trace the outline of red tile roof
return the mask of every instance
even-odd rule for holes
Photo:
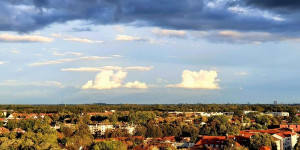
[[[8,129],[4,127],[0,127],[0,134],[6,133],[10,132]]]
[[[12,130],[14,131],[12,132],[22,133],[26,131],[20,128],[16,128]]]
[[[226,136],[203,136],[195,145],[195,146],[199,146],[207,144],[219,144],[224,142],[227,138]]]
[[[260,150],[272,150],[272,148],[268,146],[263,146],[258,149]]]
[[[172,137],[165,137],[164,136],[163,141],[168,141],[173,142],[177,141],[175,140],[175,136],[170,136]]]

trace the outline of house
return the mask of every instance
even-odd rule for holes
[[[297,135],[296,133],[293,133],[289,131],[284,131],[286,132],[282,132],[274,134],[272,136],[280,140],[281,149],[279,150],[294,149],[295,144],[296,146],[298,136]]]
[[[240,131],[239,135],[236,135],[235,137],[236,141],[242,145],[245,145],[246,146],[250,144],[250,140],[254,134],[253,133],[243,132],[245,131]]]
[[[195,122],[194,120],[194,124],[193,122],[194,126],[196,126],[196,127],[205,125],[207,123],[197,120]]]
[[[287,112],[268,112],[265,114],[271,114],[275,116],[284,117],[289,117],[289,113]]]
[[[248,110],[247,111],[243,111],[243,112],[245,115],[249,113],[256,113],[258,111],[254,111]]]
[[[201,116],[208,117],[215,116],[224,115],[224,113],[220,112],[196,112],[196,114]]]
[[[273,137],[277,146],[277,149],[280,150],[293,149],[296,143],[297,143],[298,135],[293,130],[285,128],[280,128],[276,129],[260,130],[245,130],[240,133],[257,134],[255,133],[269,134]]]
[[[25,133],[25,130],[24,130],[20,128],[16,128],[12,130],[14,131],[12,132],[21,133]]]
[[[39,117],[43,118],[43,119],[47,116],[53,116],[55,114],[51,113],[39,113]]]
[[[172,143],[176,142],[175,137],[176,136],[173,136],[169,137],[164,137],[162,141],[165,143]]]
[[[207,148],[209,149],[218,150],[222,149],[225,145],[226,144],[226,140],[230,139],[234,139],[234,136],[202,136],[198,142],[196,143],[192,149],[203,149]]]
[[[56,122],[51,122],[50,125],[52,129],[56,130],[60,129],[60,123]]]
[[[268,146],[263,146],[258,149],[260,150],[272,150],[272,148]]]
[[[300,132],[300,124],[280,124],[280,128],[286,128],[293,129],[294,132]]]
[[[126,126],[121,126],[121,130],[122,129],[128,130],[126,131],[131,135],[133,135],[135,131],[136,127],[135,125],[124,125]]]
[[[2,135],[10,132],[7,128],[3,127],[0,127],[0,134]]]
[[[8,120],[16,119],[16,117],[12,114],[11,114],[7,117],[7,121]]]
[[[100,135],[104,135],[106,131],[112,130],[114,129],[113,125],[109,124],[101,124],[95,123],[97,124],[88,124],[89,129],[92,135],[93,134],[100,133]]]
[[[187,116],[191,116],[193,115],[198,116],[202,116],[209,117],[219,115],[224,115],[224,113],[220,112],[179,112],[176,111],[172,112],[167,112],[170,114],[177,115],[175,116],[180,115],[186,114]]]
[[[184,142],[176,142],[172,144],[174,146],[178,148],[190,148],[194,146],[195,144],[196,143]]]

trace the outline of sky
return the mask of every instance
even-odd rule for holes
[[[278,102],[287,104],[300,103],[300,82],[299,78],[300,56],[299,44],[300,40],[300,9],[300,1],[288,0],[179,0],[35,0],[1,0],[0,5],[0,104],[86,104],[95,103],[124,104],[143,104],[214,103],[241,103],[245,104],[268,103]]]

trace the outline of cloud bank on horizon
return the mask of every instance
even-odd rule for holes
[[[67,103],[91,103],[100,101],[110,103],[208,103],[212,102],[221,103],[229,101],[239,103],[255,102],[279,100],[286,101],[290,103],[296,102],[300,99],[300,95],[295,89],[299,88],[300,82],[298,78],[299,71],[295,68],[300,67],[299,56],[299,30],[300,2],[291,0],[166,0],[59,0],[2,0],[0,4],[0,73],[5,72],[0,75],[0,99],[5,103],[59,103],[63,100]]]

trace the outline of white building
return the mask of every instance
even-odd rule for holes
[[[245,115],[249,113],[256,113],[258,111],[254,111],[246,110],[248,111],[243,111],[243,112]]]
[[[280,150],[289,150],[294,149],[295,144],[296,145],[298,137],[296,133],[287,133],[289,134],[281,133],[276,133],[278,134],[274,134],[271,136],[275,137],[275,138],[280,140],[280,145],[281,146],[277,145],[277,149]]]
[[[220,112],[197,112],[195,113],[201,116],[208,117],[220,115],[224,115],[224,113]]]
[[[266,114],[271,114],[275,116],[277,116],[284,117],[284,116],[288,117],[289,115],[289,113],[287,112],[270,112]]]
[[[119,126],[119,128],[125,130],[131,135],[133,135],[135,133],[136,125],[122,125],[124,126]]]
[[[17,118],[12,114],[10,114],[7,118],[8,120],[15,119]]]
[[[106,131],[112,130],[114,129],[113,125],[109,124],[89,124],[88,126],[90,131],[92,134],[96,134],[98,132],[101,134],[99,135],[104,135]]]

